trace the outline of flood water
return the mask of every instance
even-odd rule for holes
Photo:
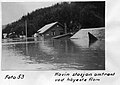
[[[103,39],[95,41],[97,42],[91,43],[90,43],[87,41],[76,39],[57,39],[59,40],[49,39],[41,40],[37,38],[33,38],[35,39],[27,40],[27,42],[23,41],[19,41],[13,42],[14,41],[8,42],[3,42],[2,45],[2,70],[31,70],[29,71],[34,70],[56,70],[104,70],[105,68],[105,40]]]

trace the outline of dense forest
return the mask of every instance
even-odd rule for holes
[[[6,33],[8,34],[14,32],[18,35],[25,34],[25,21],[27,21],[28,35],[29,37],[33,35],[39,29],[45,25],[50,23],[58,21],[59,22],[63,25],[66,24],[67,26],[67,32],[73,32],[81,28],[85,28],[98,27],[104,27],[105,25],[105,2],[103,1],[99,2],[68,2],[64,2],[58,3],[52,6],[44,8],[36,9],[36,10],[31,12],[26,15],[22,16],[19,20],[16,21],[11,23],[12,24],[7,24],[6,28],[2,30],[2,33]]]

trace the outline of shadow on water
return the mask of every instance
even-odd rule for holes
[[[21,61],[24,61],[25,65],[29,64],[30,66],[34,65],[34,68],[37,69],[41,70],[42,69],[46,70],[46,69],[43,65],[43,67],[38,67],[43,64],[45,64],[46,67],[49,66],[47,69],[52,70],[58,70],[62,69],[66,70],[73,69],[82,70],[80,69],[89,70],[96,70],[100,69],[104,70],[105,68],[105,56],[104,45],[102,49],[101,47],[103,46],[100,46],[105,44],[103,43],[101,45],[101,41],[97,41],[97,42],[90,44],[89,41],[82,41],[75,39],[77,40],[64,39],[60,39],[56,40],[52,39],[46,39],[42,40],[38,38],[34,38],[34,41],[28,41],[27,43],[9,44],[3,45],[2,49],[3,49],[3,53],[7,51],[5,51],[4,50],[7,50],[8,53],[7,57],[5,57],[7,60],[8,55],[10,56],[14,56],[12,55],[14,51],[15,56],[22,57]],[[25,68],[21,68],[25,70],[27,69]],[[15,50],[11,52],[10,50]],[[36,65],[40,65],[39,66],[36,67]],[[11,69],[14,68],[13,66]],[[5,55],[3,55],[4,58]],[[13,62],[12,60],[11,62]],[[5,63],[4,61],[3,63]],[[32,70],[32,67],[31,68]]]

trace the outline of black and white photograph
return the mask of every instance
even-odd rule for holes
[[[59,71],[70,70],[68,71],[75,70],[104,70],[106,69],[105,60],[105,1],[62,1],[60,2],[1,2],[2,26],[2,42],[1,40],[2,45],[1,54],[2,52],[1,59],[1,67],[2,71]]]

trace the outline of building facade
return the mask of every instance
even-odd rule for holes
[[[38,32],[41,38],[42,37],[47,38],[51,38],[56,36],[61,35],[65,33],[64,30],[64,26],[63,26],[59,23],[57,22],[53,22],[55,23],[48,24],[43,27],[42,28],[38,30]]]

